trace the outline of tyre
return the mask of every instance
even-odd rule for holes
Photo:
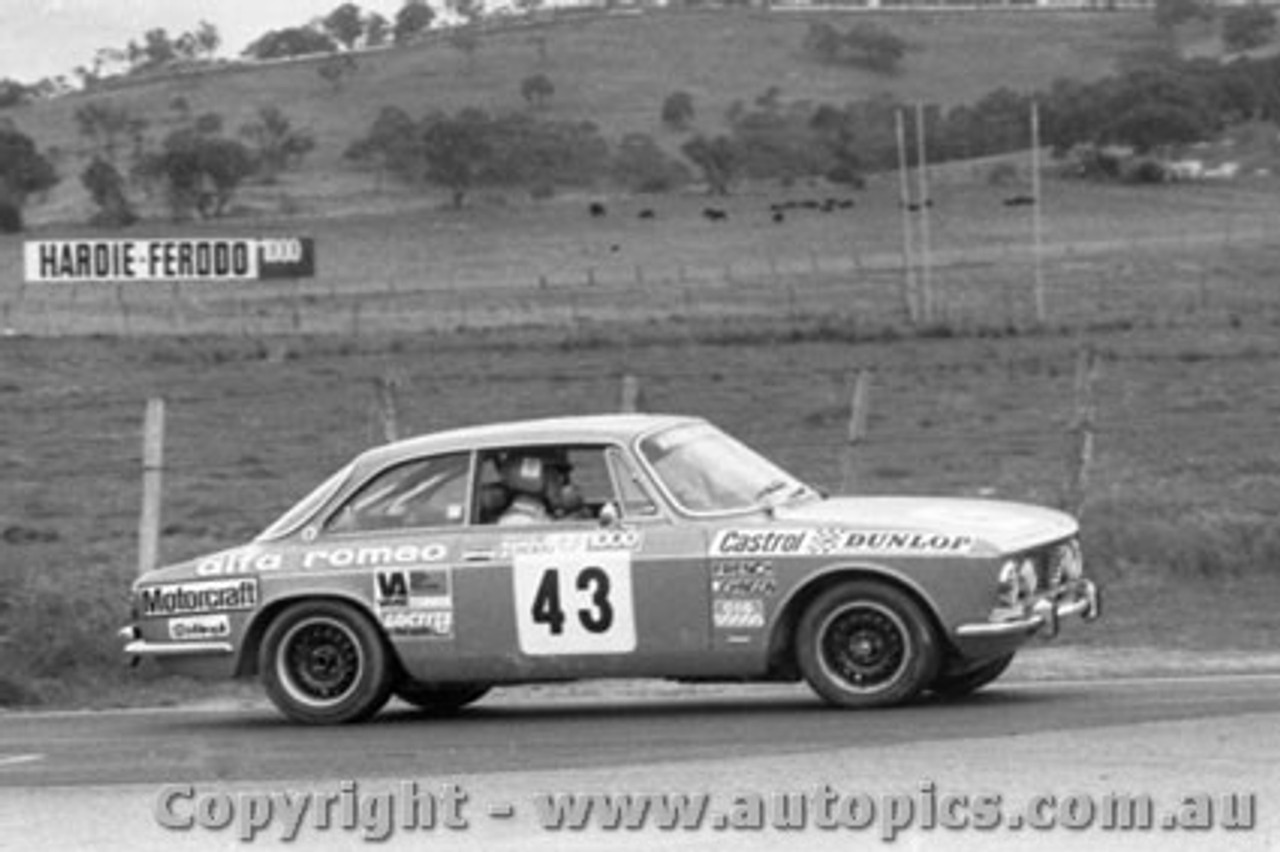
[[[875,581],[850,581],[834,587],[819,595],[804,612],[797,627],[797,662],[806,681],[817,694],[834,705],[851,708],[867,708],[896,705],[914,699],[936,676],[940,659],[937,641],[927,615],[911,597],[894,587]]]
[[[308,601],[290,606],[271,623],[267,630],[260,650],[259,668],[267,695],[279,710],[290,719],[310,724],[342,724],[368,719],[384,706],[391,693],[391,668],[382,635],[366,615],[351,604],[335,601]]]
[[[954,675],[939,676],[931,686],[930,690],[941,697],[954,698],[971,694],[995,680],[1005,671],[1014,659],[1014,654],[1009,654],[985,662],[974,668]]]
[[[395,688],[394,694],[404,701],[432,714],[446,714],[454,712],[480,699],[490,691],[490,686],[486,684],[465,683],[433,684],[414,681],[406,681]]]

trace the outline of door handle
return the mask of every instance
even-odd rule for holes
[[[495,551],[465,551],[462,556],[464,562],[477,562],[492,561],[497,557]]]

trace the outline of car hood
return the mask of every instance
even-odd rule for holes
[[[897,531],[972,538],[999,552],[1014,552],[1072,536],[1078,532],[1078,523],[1072,516],[1057,510],[1028,504],[982,499],[897,497],[837,497],[777,507],[774,517],[781,523],[796,522],[855,530]]]

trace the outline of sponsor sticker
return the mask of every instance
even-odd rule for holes
[[[404,608],[388,610],[381,614],[381,623],[391,636],[438,638],[453,638],[453,611],[449,609],[426,609]]]
[[[811,530],[780,529],[748,530],[723,530],[714,537],[710,551],[711,557],[724,556],[811,556],[852,555],[939,556],[969,554],[977,542],[973,536],[902,531],[869,530],[858,531],[841,528],[823,528]]]
[[[199,576],[232,576],[281,570],[283,566],[283,558],[279,552],[261,550],[255,547],[230,550],[208,556],[198,561],[195,571]]]
[[[233,281],[312,276],[315,271],[315,242],[309,237],[207,238],[34,240],[24,244],[24,268],[26,281],[30,283],[61,282],[192,281]]]
[[[713,596],[718,597],[760,598],[774,595],[777,591],[777,581],[772,562],[766,560],[741,559],[737,560],[713,561],[711,565],[711,591]]]
[[[711,556],[732,555],[794,555],[806,552],[804,548],[809,535],[807,530],[730,530],[720,531],[713,541],[711,548]]]
[[[765,627],[765,608],[764,601],[760,599],[721,599],[713,601],[713,627],[720,629],[761,628]]]
[[[447,558],[449,552],[447,544],[437,542],[430,542],[422,544],[409,544],[317,547],[303,552],[302,569],[396,566],[411,566],[417,564],[441,562]]]
[[[811,536],[809,553],[818,554],[862,554],[916,556],[930,556],[964,554],[970,553],[976,541],[972,536],[892,531],[853,531],[833,529],[815,531]]]
[[[451,606],[451,578],[447,568],[417,570],[380,571],[375,574],[375,599],[378,607],[412,607]]]
[[[510,558],[520,555],[553,554],[568,554],[639,550],[643,544],[642,533],[631,529],[604,529],[585,532],[552,533],[530,536],[515,536],[503,539],[499,546],[499,558]]]
[[[225,614],[194,616],[174,618],[169,621],[169,635],[172,640],[179,641],[196,641],[225,638],[229,636],[231,632],[229,616]]]
[[[258,602],[258,583],[256,579],[246,578],[237,580],[216,580],[144,586],[139,589],[141,613],[144,617],[168,616],[254,609]]]

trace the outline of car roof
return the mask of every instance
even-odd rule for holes
[[[700,418],[676,415],[634,414],[605,414],[533,419],[470,426],[414,436],[367,450],[358,457],[359,464],[379,466],[399,459],[439,453],[522,445],[600,443],[627,443],[637,436],[675,425],[706,422]]]

